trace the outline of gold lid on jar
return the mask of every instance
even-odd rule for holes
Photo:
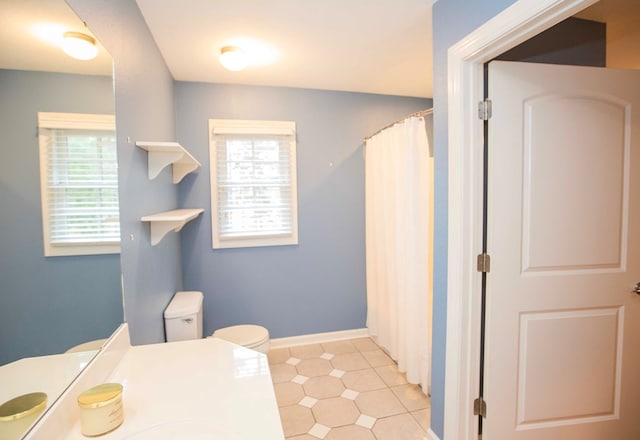
[[[9,422],[24,418],[38,413],[44,410],[47,404],[47,394],[42,392],[35,392],[22,395],[14,398],[0,405],[0,422]]]
[[[123,388],[122,384],[116,383],[105,383],[89,389],[80,394],[77,400],[80,408],[99,408],[110,404],[121,397]]]

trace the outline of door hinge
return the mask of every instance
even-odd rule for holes
[[[483,417],[484,418],[486,418],[487,410],[487,405],[483,398],[482,399],[481,397],[474,400],[474,415],[479,415]]]
[[[479,102],[478,107],[478,115],[479,119],[485,121],[490,119],[492,115],[492,104],[491,100],[487,99],[484,100]]]
[[[477,271],[480,272],[485,273],[489,273],[490,271],[490,255],[485,253],[477,255]]]

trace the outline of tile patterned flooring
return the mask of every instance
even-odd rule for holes
[[[369,338],[357,339],[285,348],[271,349],[268,355],[274,387],[286,440],[423,440],[430,422],[430,400],[422,392],[419,386],[408,384],[403,374],[399,373],[395,363]]]

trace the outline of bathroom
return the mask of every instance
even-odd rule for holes
[[[133,2],[121,1],[107,7],[100,2],[69,2],[114,58],[115,103],[110,96],[111,78],[98,85],[105,104],[89,111],[106,114],[115,110],[118,148],[120,196],[121,255],[42,258],[37,152],[3,148],[3,198],[11,193],[10,225],[1,232],[2,250],[17,249],[13,254],[3,253],[2,282],[8,292],[22,292],[18,295],[3,295],[2,334],[12,336],[2,342],[3,363],[22,357],[59,353],[82,341],[107,337],[124,320],[128,321],[133,345],[163,342],[165,338],[163,312],[176,290],[200,290],[204,292],[204,334],[210,334],[217,328],[240,323],[252,323],[266,326],[274,338],[365,328],[366,306],[364,266],[364,194],[363,139],[380,128],[411,113],[431,107],[431,99],[276,87],[255,87],[173,81]],[[299,245],[248,249],[212,250],[208,164],[207,119],[215,118],[295,120],[298,133],[298,175]],[[137,141],[179,140],[203,165],[199,172],[186,177],[179,186],[172,184],[169,170],[150,181],[146,175],[147,153],[134,145]],[[205,207],[205,213],[186,225],[180,234],[169,233],[155,247],[149,244],[149,226],[139,220],[142,216],[179,207]],[[34,133],[28,130],[10,143],[23,144]],[[46,107],[43,111],[80,111]],[[8,125],[15,126],[15,119],[2,118]],[[77,95],[97,96],[94,91]],[[33,95],[44,94],[31,87]]]
[[[134,1],[73,0],[69,2],[115,59],[115,99],[99,112],[116,109],[120,170],[120,186],[128,189],[121,196],[122,254],[117,258],[94,258],[101,269],[87,266],[87,259],[71,257],[42,258],[42,227],[39,216],[37,152],[11,148],[25,141],[6,136],[13,131],[5,129],[0,175],[3,212],[0,232],[2,299],[0,310],[0,351],[4,363],[21,356],[57,353],[81,341],[106,337],[125,319],[130,322],[132,338],[136,344],[163,341],[162,312],[176,290],[192,289],[205,290],[205,333],[243,318],[272,328],[274,339],[286,334],[290,324],[307,333],[335,327],[350,328],[363,326],[363,263],[350,247],[326,232],[330,224],[350,246],[362,246],[364,233],[346,214],[343,218],[327,209],[343,208],[345,213],[362,212],[362,200],[354,196],[352,174],[361,163],[361,152],[355,151],[364,136],[425,106],[417,102],[409,105],[373,95],[358,104],[356,97],[340,92],[292,92],[288,99],[312,127],[313,137],[324,141],[309,154],[321,167],[310,171],[306,193],[315,203],[300,206],[308,219],[300,222],[300,252],[311,259],[299,275],[299,261],[287,254],[286,246],[272,252],[280,264],[276,265],[264,249],[251,255],[251,276],[246,276],[248,268],[209,275],[214,262],[228,268],[211,248],[210,219],[202,215],[186,226],[180,234],[169,233],[156,247],[149,244],[149,228],[139,218],[155,212],[207,202],[202,184],[209,178],[205,169],[189,177],[178,187],[172,185],[168,170],[151,182],[146,176],[146,153],[134,145],[139,140],[180,140],[206,164],[206,119],[219,116],[207,113],[218,104],[193,97],[201,85],[174,82],[157,50]],[[462,159],[467,160],[464,154],[451,154],[460,139],[449,139],[448,125],[459,128],[448,119],[448,93],[452,93],[447,49],[510,6],[534,8],[539,4],[566,6],[566,0],[497,0],[470,3],[463,0],[439,0],[434,6],[434,104],[436,108],[435,177],[434,341],[433,354],[432,422],[433,438],[444,438],[444,432],[473,431],[471,416],[462,422],[456,409],[469,407],[465,392],[452,392],[451,384],[465,377],[465,362],[456,362],[456,348],[463,347],[467,320],[461,310],[468,304],[448,282],[448,273],[462,268],[459,250],[446,241],[460,231],[456,210],[449,219],[447,207],[460,201],[448,198],[448,183],[463,175]],[[246,110],[245,100],[272,97],[277,88],[211,87],[202,91],[212,99],[235,97],[232,108],[219,109],[222,114],[245,118],[285,114],[282,107]],[[3,88],[2,103],[11,102],[12,108],[2,107],[2,121],[21,110],[22,101],[6,101]],[[246,252],[238,249],[224,251],[230,264]],[[297,101],[313,96],[318,97],[317,108]],[[326,250],[320,241],[327,240],[343,253]],[[306,252],[305,245],[324,250],[317,255]],[[206,249],[210,257],[192,255],[198,249]],[[585,8],[590,1],[580,0],[572,3]],[[68,270],[66,264],[77,261],[81,266]],[[221,292],[203,283],[220,284]],[[69,297],[64,305],[59,303],[60,294]],[[190,114],[188,96],[196,105]],[[235,116],[236,106],[247,113]],[[68,271],[60,276],[53,273],[57,269]],[[332,115],[344,111],[339,120]],[[7,223],[16,229],[6,231]]]

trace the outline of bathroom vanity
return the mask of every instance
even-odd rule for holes
[[[105,440],[121,439],[154,440],[182,438],[216,440],[283,440],[284,438],[270,375],[267,357],[261,353],[215,338],[139,346],[130,346],[128,328],[124,323],[62,396],[25,437],[29,440],[86,439],[80,432],[80,412],[76,402],[78,395],[85,390],[101,383],[114,382],[123,384],[124,423],[117,429],[99,437]]]
[[[0,380],[2,384],[0,388],[0,403],[4,402],[21,395],[34,392],[42,392],[46,393],[50,402],[54,401],[83,369],[95,355],[95,350],[82,352],[25,358],[0,366]]]
[[[3,408],[11,407],[11,401],[31,402],[26,406],[13,406],[14,411],[0,411],[0,439],[11,439],[20,438],[36,420],[42,411],[53,404],[96,354],[96,350],[25,358],[0,366],[0,402]],[[36,404],[33,398],[34,394],[44,395],[44,402]]]

